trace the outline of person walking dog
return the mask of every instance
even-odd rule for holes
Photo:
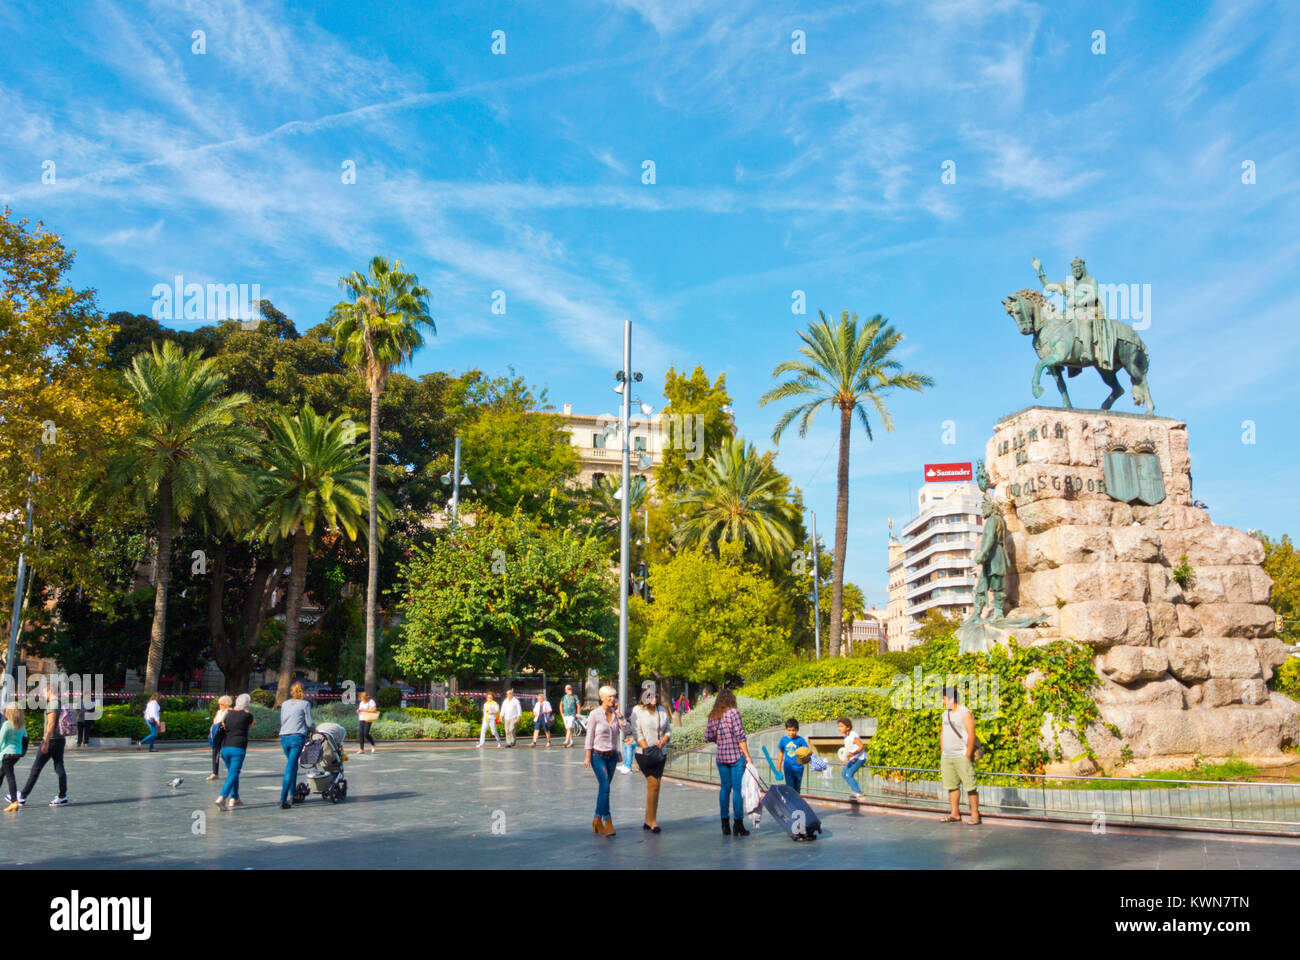
[[[598,783],[597,799],[592,824],[593,833],[611,837],[615,836],[609,799],[611,782],[620,758],[620,742],[628,724],[619,714],[615,706],[616,690],[606,684],[598,689],[599,705],[590,712],[587,722],[584,766],[593,769]]]

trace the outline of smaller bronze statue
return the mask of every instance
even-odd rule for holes
[[[982,615],[986,606],[991,604],[992,610],[989,620],[999,620],[1004,617],[1006,601],[1005,583],[1007,570],[1007,555],[1005,546],[1006,524],[992,499],[986,495],[982,505],[982,514],[984,518],[982,540],[972,559],[979,565],[979,573],[973,597],[973,610],[967,622],[981,622],[986,619]]]

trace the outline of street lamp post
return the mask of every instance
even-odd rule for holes
[[[451,496],[452,500],[451,507],[451,529],[454,530],[458,519],[459,487],[463,485],[470,485],[470,480],[467,475],[461,475],[460,457],[461,445],[460,436],[456,436],[454,444],[454,457],[453,470],[448,474],[444,474],[441,479],[442,483],[452,487]]]
[[[620,385],[614,389],[621,394],[622,456],[622,473],[620,490],[620,575],[619,614],[619,706],[621,711],[626,709],[628,676],[628,619],[630,548],[630,481],[631,463],[630,412],[632,384],[643,380],[642,373],[631,371],[631,321],[624,321],[624,349],[623,368],[614,375]]]

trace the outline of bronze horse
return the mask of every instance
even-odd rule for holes
[[[1031,381],[1034,398],[1040,398],[1044,390],[1039,380],[1044,369],[1049,370],[1057,383],[1065,408],[1072,408],[1062,373],[1066,368],[1073,377],[1086,367],[1094,367],[1112,392],[1100,406],[1107,411],[1124,392],[1115,372],[1122,368],[1131,378],[1134,403],[1143,407],[1146,415],[1154,415],[1154,405],[1147,382],[1149,356],[1146,346],[1130,324],[1111,320],[1115,334],[1115,346],[1109,369],[1104,369],[1089,355],[1087,347],[1078,338],[1074,321],[1064,316],[1038,290],[1022,289],[1004,300],[1003,305],[1017,324],[1022,334],[1033,335],[1033,345],[1040,358]]]

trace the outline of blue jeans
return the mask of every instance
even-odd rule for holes
[[[155,721],[149,720],[145,720],[150,732],[146,737],[142,738],[139,742],[139,746],[144,746],[147,742],[151,751],[155,750],[154,743],[158,735],[158,725]]]
[[[801,792],[801,785],[803,773],[803,767],[794,768],[783,766],[784,782],[792,788],[796,793]]]
[[[297,777],[298,761],[306,740],[306,736],[302,734],[282,735],[280,738],[282,749],[285,754],[287,761],[282,784],[281,803],[288,802],[297,785]]]
[[[223,799],[227,797],[239,800],[239,777],[246,755],[246,747],[222,747],[221,756],[228,768],[228,774],[220,794]]]
[[[850,788],[852,793],[855,795],[861,794],[862,792],[855,775],[860,768],[866,764],[866,757],[860,757],[847,763],[842,770],[842,776]]]
[[[746,767],[746,760],[742,757],[733,764],[725,764],[719,761],[716,762],[720,777],[720,787],[719,800],[721,817],[725,820],[728,816],[728,797],[730,793],[734,819],[739,820],[744,817],[742,787],[742,780]]]
[[[611,818],[609,797],[610,791],[610,784],[619,761],[617,754],[607,757],[592,753],[592,767],[598,782],[598,791],[594,816],[600,818]]]
[[[623,762],[625,767],[632,769],[634,761],[636,742],[624,744],[623,749]]]

